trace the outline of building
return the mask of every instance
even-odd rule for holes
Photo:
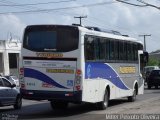
[[[18,76],[19,61],[21,48],[21,42],[19,40],[15,40],[13,39],[11,40],[0,40],[0,74],[3,75],[12,75],[10,74]]]
[[[156,51],[150,53],[149,56],[151,58],[155,59],[160,60],[160,50],[156,50]]]

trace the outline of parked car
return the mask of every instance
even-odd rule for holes
[[[16,87],[15,83],[14,83],[10,81],[4,77],[1,77],[0,75],[0,106],[8,106],[13,105],[14,107],[14,109],[20,109],[22,105],[22,98],[18,89],[16,89]]]
[[[10,75],[6,76],[3,77],[5,77],[12,82],[14,82],[18,88],[19,84],[19,80],[16,76]]]
[[[152,70],[160,69],[159,68],[158,66],[146,66],[145,68],[144,66],[143,75],[143,76],[145,80],[146,83],[147,81],[149,76]]]
[[[159,88],[157,87],[160,86],[160,69],[156,70],[152,70],[149,76],[147,81],[148,89],[149,89],[153,86],[155,86],[155,88]]]

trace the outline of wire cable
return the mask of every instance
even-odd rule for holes
[[[68,2],[77,1],[75,0],[61,0],[63,1],[50,2],[37,3],[23,4],[6,4],[0,5],[1,6],[11,7],[18,6],[28,6],[41,5],[51,4],[55,3],[53,4],[57,3],[61,3]],[[0,2],[1,2],[1,1],[0,0]]]
[[[35,13],[33,14],[38,13],[43,13],[55,11],[59,10],[63,10],[74,9],[88,7],[100,6],[108,4],[118,3],[114,1],[110,1],[112,2],[106,2],[96,3],[84,5],[75,6],[69,7],[56,8],[52,9],[41,9],[35,10],[21,11],[6,12],[1,12],[0,15],[13,14],[32,14]]]
[[[135,4],[128,2],[127,2],[123,0],[116,0],[116,1],[130,5],[140,7],[145,7],[149,6],[145,4],[146,5]]]

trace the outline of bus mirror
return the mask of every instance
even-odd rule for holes
[[[144,58],[144,62],[147,63],[148,63],[149,57],[148,52],[144,51],[143,54]]]

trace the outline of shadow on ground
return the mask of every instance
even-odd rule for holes
[[[20,120],[23,119],[35,119],[56,118],[62,118],[66,117],[75,116],[81,115],[86,113],[89,112],[93,111],[98,110],[95,104],[88,104],[88,103],[76,105],[77,104],[69,104],[69,107],[67,109],[61,110],[53,110],[50,105],[49,102],[44,102],[46,103],[35,104],[31,105],[23,106],[21,110],[15,110],[11,107],[4,108],[0,108],[0,114],[19,115],[18,116],[18,117]],[[110,101],[109,106],[110,107],[121,104],[125,103],[128,101],[125,99],[120,99],[118,100],[114,100]]]

